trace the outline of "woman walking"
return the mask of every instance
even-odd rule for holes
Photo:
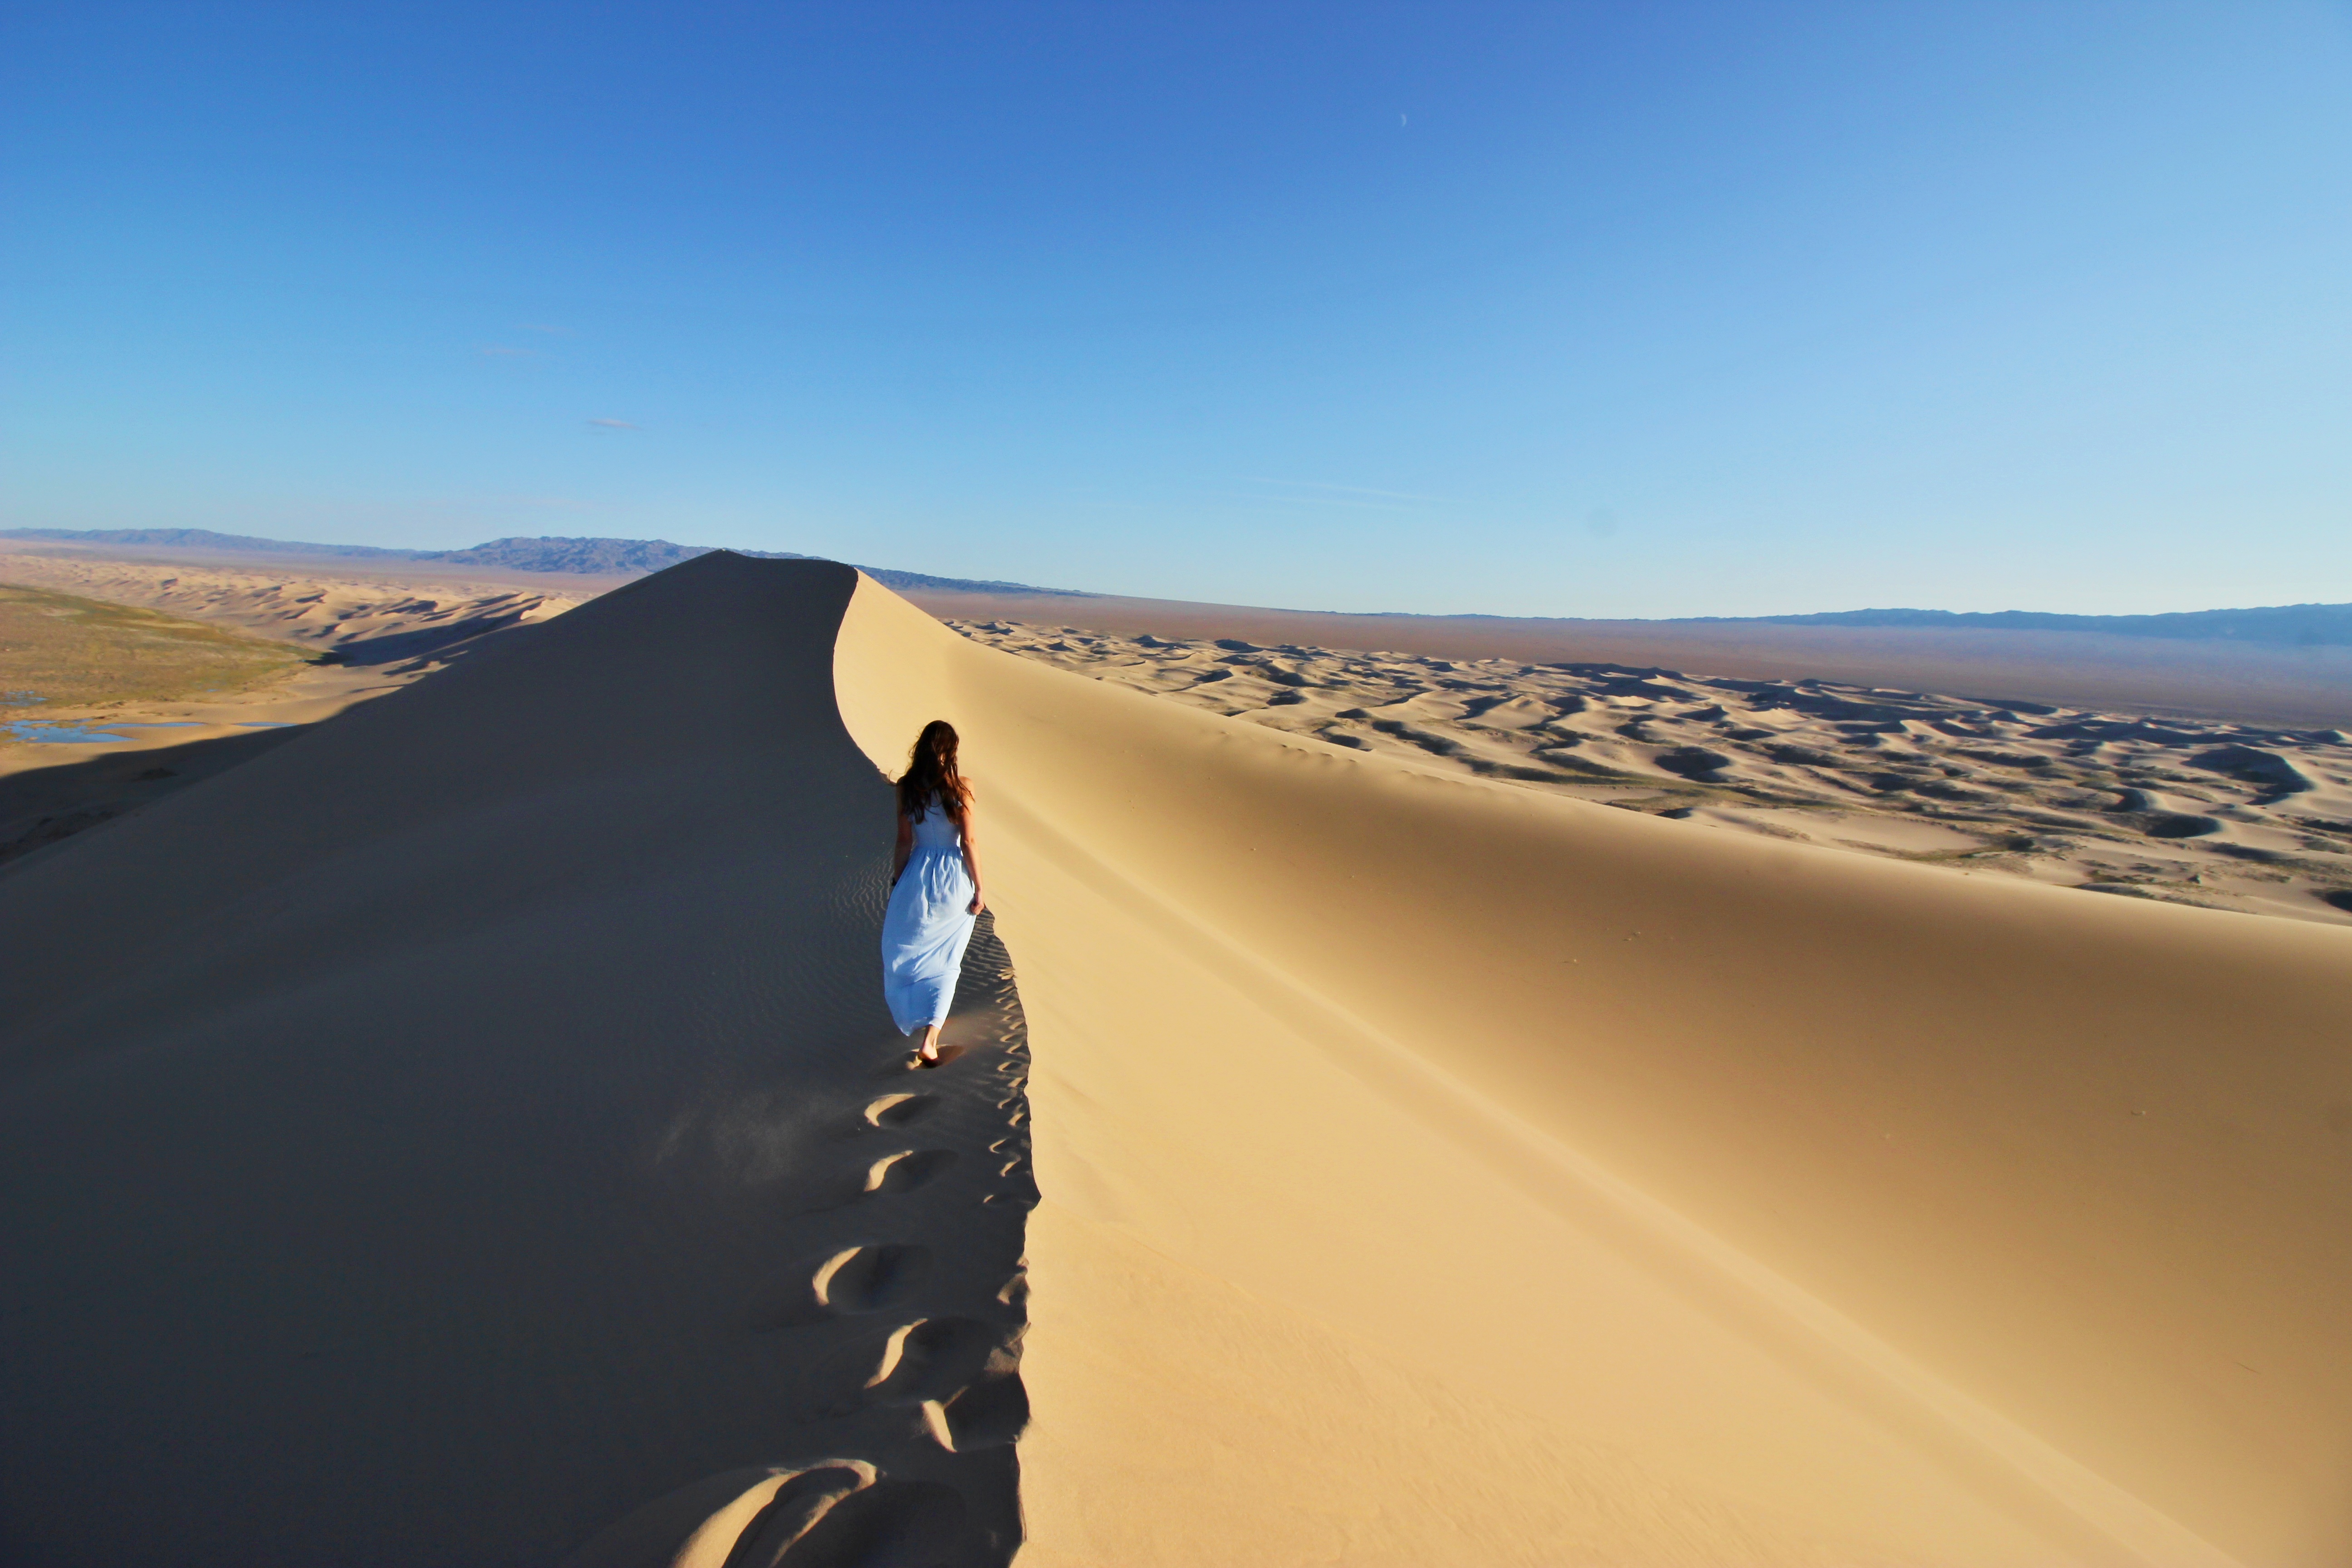
[[[923,1037],[908,1066],[926,1068],[940,1066],[939,1035],[948,1015],[976,918],[985,906],[972,839],[971,792],[958,772],[958,732],[944,720],[927,723],[912,748],[908,772],[898,781],[898,816],[892,889],[882,932],[886,1002],[902,1036],[922,1029]]]

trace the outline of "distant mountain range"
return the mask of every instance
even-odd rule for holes
[[[1969,613],[1899,608],[1759,616],[1669,617],[1685,624],[1753,624],[2089,632],[2115,636],[2310,647],[2352,645],[2352,605],[2307,605],[2134,616],[2090,616],[2019,611]],[[720,547],[682,545],[665,541],[555,537],[499,539],[461,550],[425,551],[280,541],[195,529],[106,530],[19,529],[0,530],[0,539],[138,545],[309,557],[394,560],[606,576],[656,572]],[[890,588],[1096,598],[1087,592],[992,580],[961,579],[861,565],[857,568]],[[809,559],[799,553],[740,550],[737,553],[766,559]]]
[[[2116,636],[2196,640],[2226,640],[2288,646],[2339,646],[2352,644],[2352,605],[2307,605],[2132,616],[2090,616],[2018,611],[1964,613],[1901,608],[1748,617],[1691,617],[1704,621],[1869,627],[1945,627],[1980,629],[2092,632]]]
[[[244,554],[257,553],[320,558],[420,562],[604,576],[656,572],[721,547],[681,545],[666,541],[551,537],[499,539],[461,550],[427,551],[283,541],[226,534],[201,529],[71,530],[34,528],[0,530],[0,539],[177,548]],[[867,566],[857,567],[887,587],[1090,598],[1083,593],[1001,581],[961,579]],[[810,559],[800,553],[740,550],[736,553],[765,559]]]

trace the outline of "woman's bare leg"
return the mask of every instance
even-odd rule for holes
[[[917,1054],[920,1059],[928,1063],[939,1061],[938,1045],[940,1029],[940,1025],[934,1024],[927,1026],[925,1034]]]

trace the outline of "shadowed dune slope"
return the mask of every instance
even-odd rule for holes
[[[1037,1416],[1022,1446],[1029,1564],[1953,1563],[2332,1564],[2352,1556],[2352,969],[2345,931],[2135,902],[1721,835],[1485,782],[1450,780],[1085,679],[961,640],[870,582],[858,584],[835,654],[844,720],[881,764],[930,716],[957,721],[982,797],[990,879],[1033,1029],[1040,1206],[1029,1222],[1033,1324],[1023,1365]]]
[[[1007,1563],[1016,1543],[1017,1269],[1026,1194],[1010,1012],[950,1068],[911,1083],[880,997],[876,952],[893,819],[890,793],[840,726],[831,683],[831,648],[856,578],[846,567],[708,558],[494,640],[455,669],[332,720],[226,773],[15,863],[0,884],[0,1561],[48,1564],[554,1564],[625,1565],[727,1560],[735,1531],[760,1563],[844,1564],[899,1549],[964,1568]]]
[[[1024,1129],[1014,1047],[906,1077],[874,972],[891,804],[877,775],[930,716],[961,723],[983,798],[987,868],[1034,1040],[1039,1206],[1025,1232],[1037,1291],[1018,1371],[1037,1416],[1020,1443],[1025,1568],[1109,1564],[2315,1564],[2352,1556],[2352,1073],[2343,930],[2112,900],[1724,835],[1400,764],[1167,703],[970,644],[845,567],[710,555],[611,594],[210,780],[0,869],[0,1559],[48,1563],[1002,1563],[1013,1549]]]

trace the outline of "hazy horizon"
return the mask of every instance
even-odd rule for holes
[[[1148,16],[1059,6],[810,9],[96,5],[6,22],[0,110],[8,221],[0,242],[0,527],[170,528],[437,550],[514,535],[666,539],[1141,596],[1339,610],[1616,618],[1780,615],[1883,605],[2118,615],[2352,601],[2352,451],[2347,451],[2352,19],[2332,5],[1200,7]]]

